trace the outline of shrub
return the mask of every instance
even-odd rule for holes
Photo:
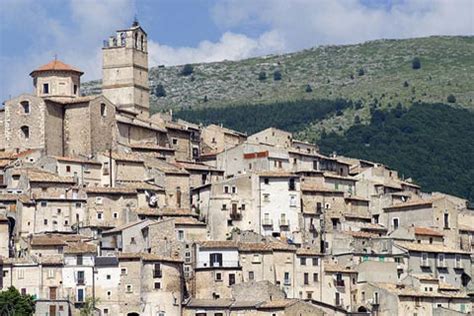
[[[192,65],[190,64],[185,64],[180,73],[183,76],[188,76],[192,74],[194,70]]]
[[[266,72],[262,71],[259,73],[258,80],[263,81],[267,79],[267,77]]]
[[[365,74],[365,72],[363,68],[360,68],[358,71],[358,76],[364,76]]]
[[[419,58],[417,57],[415,57],[412,61],[412,69],[420,69],[421,67],[421,62]]]
[[[203,101],[204,103],[208,102],[208,97],[209,96],[205,95]]]
[[[403,85],[403,87],[408,87],[409,85],[409,84],[406,80]]]
[[[308,83],[305,89],[305,90],[307,93],[311,93],[313,91],[311,85],[309,84]]]
[[[164,97],[166,96],[166,92],[164,86],[162,84],[158,84],[156,87],[154,92],[155,96],[160,97]]]
[[[273,74],[273,77],[275,81],[278,81],[282,79],[282,75],[280,71],[279,70],[275,70]]]
[[[447,100],[448,103],[454,103],[456,102],[456,98],[453,94],[449,94],[451,95],[448,95]]]

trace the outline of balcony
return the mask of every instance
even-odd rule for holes
[[[162,277],[162,273],[161,269],[159,270],[153,270],[153,278],[160,278]]]
[[[290,225],[290,224],[289,220],[285,219],[280,219],[279,222],[279,226],[282,227],[289,227]]]
[[[85,285],[85,279],[83,278],[78,278],[77,281],[77,285]]]
[[[263,219],[262,224],[262,226],[266,226],[271,227],[273,226],[273,220],[271,219]]]
[[[454,266],[454,269],[464,269],[462,262],[456,262]]]
[[[208,261],[201,261],[197,262],[197,268],[240,268],[240,264],[238,260],[225,260],[223,261],[210,262]]]
[[[286,286],[290,286],[291,284],[291,280],[289,279],[284,279],[284,285]]]

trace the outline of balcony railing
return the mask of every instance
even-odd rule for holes
[[[285,279],[284,281],[284,285],[288,286],[291,285],[291,280],[289,279]]]
[[[206,261],[198,261],[197,264],[197,268],[213,268],[228,267],[232,267],[239,268],[240,266],[240,264],[238,260],[225,260],[223,261],[212,262]]]
[[[77,281],[77,285],[84,285],[85,283],[85,279],[83,278],[78,278]]]
[[[288,227],[290,225],[290,221],[286,219],[280,219],[279,222],[279,226],[282,227]]]

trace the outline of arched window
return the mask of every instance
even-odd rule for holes
[[[23,110],[25,114],[29,114],[30,112],[30,108],[29,101],[24,101],[20,102],[20,103],[23,108]]]
[[[144,37],[145,36],[141,35],[141,50],[144,51]]]
[[[125,46],[125,39],[126,37],[124,32],[123,31],[120,35],[121,42],[121,46]]]
[[[27,126],[21,126],[21,129],[20,127],[22,135],[25,139],[29,139],[30,134],[29,131],[29,127]]]
[[[105,103],[101,103],[100,106],[100,108],[101,116],[104,117],[107,115],[106,110],[106,105]]]
[[[138,48],[138,33],[135,33],[135,48]]]

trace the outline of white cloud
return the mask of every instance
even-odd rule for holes
[[[183,47],[175,48],[157,43],[153,41],[149,41],[148,48],[149,46],[150,65],[157,65],[162,64],[173,65],[188,63],[220,61],[225,60],[236,60],[253,56],[265,54],[269,52],[280,52],[285,49],[277,32],[267,32],[255,39],[250,38],[242,34],[238,34],[227,32],[221,36],[218,42],[203,41],[199,43],[197,47]]]
[[[264,1],[242,0],[221,0],[213,10],[213,16],[217,24],[224,28],[233,28],[260,23],[268,26],[270,30],[278,32],[281,36],[285,46],[289,51],[324,44],[342,44],[353,43],[382,38],[402,38],[435,35],[451,35],[474,34],[474,0],[417,0],[379,1],[391,3],[390,7],[381,5],[377,6],[367,6],[356,0],[268,0]]]

